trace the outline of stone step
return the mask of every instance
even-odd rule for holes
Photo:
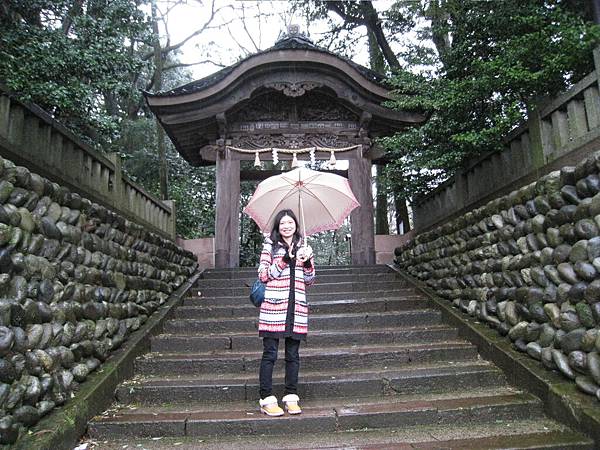
[[[324,274],[320,272],[317,275],[317,283],[322,284],[348,282],[364,282],[387,281],[401,281],[393,272],[388,273],[336,274]],[[195,286],[199,288],[232,287],[249,287],[257,278],[257,270],[255,269],[253,273],[249,274],[245,273],[236,278],[200,278],[197,282]]]
[[[376,398],[358,399],[345,404],[338,401],[313,403],[302,401],[303,413],[295,417],[287,415],[273,419],[259,412],[257,405],[233,404],[229,410],[213,410],[188,408],[176,410],[172,408],[124,408],[104,416],[96,417],[87,429],[92,438],[101,439],[119,437],[202,436],[222,436],[267,434],[272,435],[327,432],[331,433],[368,428],[373,429],[430,425],[446,426],[466,421],[476,424],[523,419],[541,418],[543,414],[540,400],[526,393],[499,393],[495,395],[432,398],[406,399],[399,397],[390,399]]]
[[[396,427],[384,429],[356,429],[349,431],[278,434],[272,435],[268,432],[259,434],[253,433],[251,428],[246,429],[243,435],[198,436],[182,435],[174,437],[142,438],[133,436],[129,439],[115,439],[119,434],[115,431],[112,435],[104,434],[104,440],[95,438],[92,442],[102,441],[102,450],[121,450],[125,448],[143,448],[147,450],[195,450],[199,448],[207,450],[290,450],[320,449],[335,450],[403,450],[430,449],[459,450],[482,449],[592,450],[596,448],[592,440],[549,419],[535,418],[531,420],[500,420],[496,422],[481,423],[461,420],[444,426],[436,424]],[[273,422],[291,420],[285,417],[264,419]],[[96,433],[95,429],[90,428],[90,433]]]
[[[447,392],[507,385],[502,371],[485,361],[478,362],[454,362],[450,364],[420,364],[404,368],[371,370],[341,371],[337,370],[312,372],[308,371],[301,371],[301,382],[299,386],[299,396],[304,399],[340,397],[361,397],[381,395]],[[121,403],[155,404],[197,402],[235,402],[255,400],[258,398],[258,375],[230,375],[212,374],[204,376],[168,378],[135,376],[118,387],[116,393],[117,400]],[[280,374],[273,374],[273,393],[280,398],[283,393],[283,379]]]
[[[375,298],[374,299],[368,298],[345,300],[309,301],[309,309],[312,318],[317,314],[353,313],[364,312],[379,312],[409,310],[417,309],[426,306],[426,302],[424,298],[420,297],[404,298],[406,297]],[[233,305],[227,305],[207,306],[199,298],[197,306],[181,306],[176,309],[171,317],[176,318],[186,318],[190,319],[211,318],[228,318],[255,317],[258,313],[258,309],[248,301],[243,304]]]
[[[388,266],[384,265],[356,266],[330,266],[316,265],[315,269],[317,270],[319,275],[345,275],[350,274],[354,275],[369,274],[394,273]],[[207,269],[202,274],[202,279],[232,279],[250,277],[255,276],[257,272],[257,267],[247,267],[243,268],[221,269]]]
[[[421,310],[397,311],[382,313],[362,313],[340,314],[321,315],[310,317],[308,326],[310,331],[327,330],[370,329],[382,327],[396,327],[440,324],[441,312],[431,309],[419,309]],[[171,319],[165,322],[163,329],[165,333],[180,334],[250,332],[258,329],[258,314],[253,318],[213,319]]]
[[[308,296],[309,303],[322,301],[343,300],[355,300],[367,298],[375,299],[376,298],[390,298],[394,297],[407,298],[420,298],[425,299],[425,297],[412,288],[402,288],[404,289],[386,290],[368,290],[352,292],[336,292],[316,294],[309,291]],[[250,289],[249,287],[245,293],[233,296],[197,296],[193,295],[185,298],[183,304],[185,306],[193,306],[204,305],[209,306],[232,305],[243,305],[250,304],[249,295]]]
[[[300,349],[302,369],[310,371],[338,369],[343,370],[361,369],[383,367],[383,368],[400,367],[422,362],[457,361],[474,360],[477,356],[476,347],[464,341],[405,345],[371,346],[331,348]],[[258,373],[262,352],[236,352],[228,351],[199,354],[185,353],[173,353],[169,354],[149,353],[137,358],[135,362],[136,372],[145,376],[157,376],[173,374],[184,376],[199,374],[223,374]],[[281,359],[276,365],[276,370],[283,371],[285,364]],[[280,353],[283,358],[284,349]]]
[[[407,283],[402,280],[394,280],[390,281],[375,281],[371,282],[365,281],[353,281],[330,283],[321,283],[316,280],[315,284],[307,288],[308,295],[336,293],[339,292],[367,292],[379,290],[384,290],[397,291],[408,287]],[[202,296],[207,297],[242,296],[248,296],[250,287],[245,286],[203,287],[198,284],[198,291],[200,291]]]
[[[335,331],[311,331],[303,348],[322,347],[338,347],[352,345],[386,345],[402,343],[406,344],[428,342],[434,343],[440,341],[457,339],[457,329],[443,325],[429,325],[431,326],[382,328],[375,330],[347,330],[342,333]],[[258,333],[254,331],[249,333],[235,333],[216,335],[184,335],[162,334],[151,338],[151,352],[189,352],[196,353],[227,350],[240,351],[262,351],[262,340],[258,337]]]

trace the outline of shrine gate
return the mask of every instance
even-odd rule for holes
[[[351,213],[352,264],[375,264],[373,205],[371,178],[372,164],[384,156],[374,143],[375,138],[388,135],[424,121],[423,115],[393,110],[380,105],[391,98],[390,91],[383,83],[385,77],[347,59],[316,46],[304,36],[295,33],[286,35],[271,48],[252,55],[212,75],[166,92],[145,95],[148,103],[181,155],[193,166],[216,165],[216,186],[215,263],[217,268],[238,267],[239,260],[240,181],[246,179],[260,180],[279,172],[275,171],[240,170],[240,161],[247,160],[318,159],[349,159],[348,171],[339,171],[348,178],[360,206]]]

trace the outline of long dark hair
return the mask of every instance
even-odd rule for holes
[[[272,240],[274,248],[282,247],[287,249],[288,247],[287,243],[283,239],[279,231],[279,225],[281,220],[284,216],[288,216],[294,220],[296,226],[296,230],[292,238],[292,243],[297,245],[301,238],[299,223],[297,218],[292,210],[288,209],[285,209],[278,212],[274,219],[272,230],[270,236],[271,242]]]

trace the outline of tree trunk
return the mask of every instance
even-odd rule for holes
[[[152,0],[152,17],[154,61],[155,66],[154,79],[154,88],[155,92],[159,92],[162,88],[162,74],[164,62],[162,56],[162,52],[159,33],[157,11],[156,0]],[[159,160],[159,172],[160,194],[162,199],[168,199],[168,176],[166,156],[165,133],[157,117],[156,121],[157,135],[157,148]]]
[[[379,235],[389,235],[389,230],[387,193],[381,180],[380,166],[377,167],[376,184],[377,193],[376,196],[375,229],[376,227],[375,233]]]
[[[399,234],[407,233],[411,229],[410,225],[408,209],[406,204],[406,200],[400,195],[401,187],[402,186],[398,186],[394,195],[395,210],[396,226],[398,235]]]
[[[451,48],[451,39],[447,29],[448,22],[450,18],[450,15],[446,9],[446,0],[431,0],[428,8],[424,12],[423,16],[431,21],[432,39],[441,60],[445,66],[446,55]]]
[[[381,22],[377,12],[373,6],[371,1],[360,1],[361,10],[365,21],[365,24],[369,32],[373,33],[382,54],[392,71],[397,71],[401,69],[401,66],[386,37],[381,26]]]

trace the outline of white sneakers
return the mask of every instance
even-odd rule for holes
[[[291,415],[300,414],[302,411],[299,405],[298,406],[299,399],[298,395],[294,394],[288,394],[282,398],[282,402],[283,402],[285,410]]]
[[[259,400],[260,408],[261,412],[266,414],[269,416],[280,416],[284,414],[283,409],[278,406],[278,402],[276,397],[271,395],[265,398],[264,400],[262,399]]]
[[[280,416],[284,414],[284,410],[278,405],[277,398],[272,395],[264,399],[259,399],[260,408],[261,412],[269,416]],[[298,404],[300,398],[295,394],[288,394],[282,398],[283,405],[288,414],[293,415],[300,414],[302,411]]]

